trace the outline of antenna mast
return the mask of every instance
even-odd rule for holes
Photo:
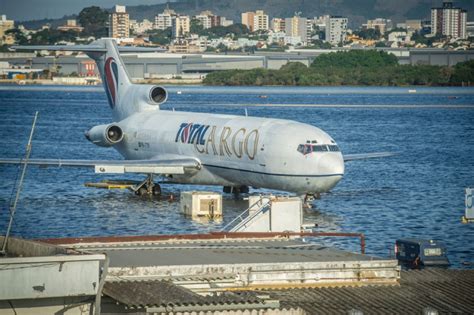
[[[22,188],[24,177],[25,176],[28,162],[31,152],[32,147],[31,145],[37,119],[38,115],[38,110],[35,114],[27,146],[26,147],[26,151],[25,158],[23,162],[23,167],[15,198],[13,204],[11,204],[9,209],[10,213],[10,218],[6,233],[0,254],[6,255],[6,249],[14,218],[15,213],[19,198]]]

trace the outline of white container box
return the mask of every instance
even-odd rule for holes
[[[222,217],[222,195],[218,193],[212,192],[207,192],[192,191],[188,192],[182,192],[180,198],[180,202],[181,212],[185,215],[193,217],[193,218],[200,217],[212,218],[213,219]]]
[[[467,220],[474,221],[474,212],[473,199],[473,195],[474,189],[470,188],[466,188],[465,193],[465,217]]]

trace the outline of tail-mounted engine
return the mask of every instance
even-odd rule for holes
[[[135,100],[137,100],[139,104],[144,103],[148,105],[153,105],[157,106],[167,101],[168,95],[166,89],[160,86],[148,85],[134,85],[134,96]]]
[[[124,136],[123,130],[117,125],[113,124],[108,124],[106,125],[99,125],[92,128],[85,133],[86,138],[93,143],[99,146],[105,147],[109,147],[114,145],[122,141]]]

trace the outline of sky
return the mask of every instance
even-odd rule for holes
[[[85,7],[94,5],[106,8],[112,8],[115,4],[130,5],[146,5],[163,3],[168,2],[165,0],[0,0],[0,15],[6,14],[8,19],[19,21],[48,18],[59,18],[64,16],[64,15],[77,14]]]

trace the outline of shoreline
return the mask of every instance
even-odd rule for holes
[[[100,86],[102,85],[101,81],[97,79],[95,80],[79,77],[58,77],[51,79],[21,79],[23,80],[15,79],[0,79],[0,84],[5,85],[55,85],[78,86]],[[131,80],[137,84],[160,84],[183,85],[202,85],[202,79],[140,79],[138,80]]]

